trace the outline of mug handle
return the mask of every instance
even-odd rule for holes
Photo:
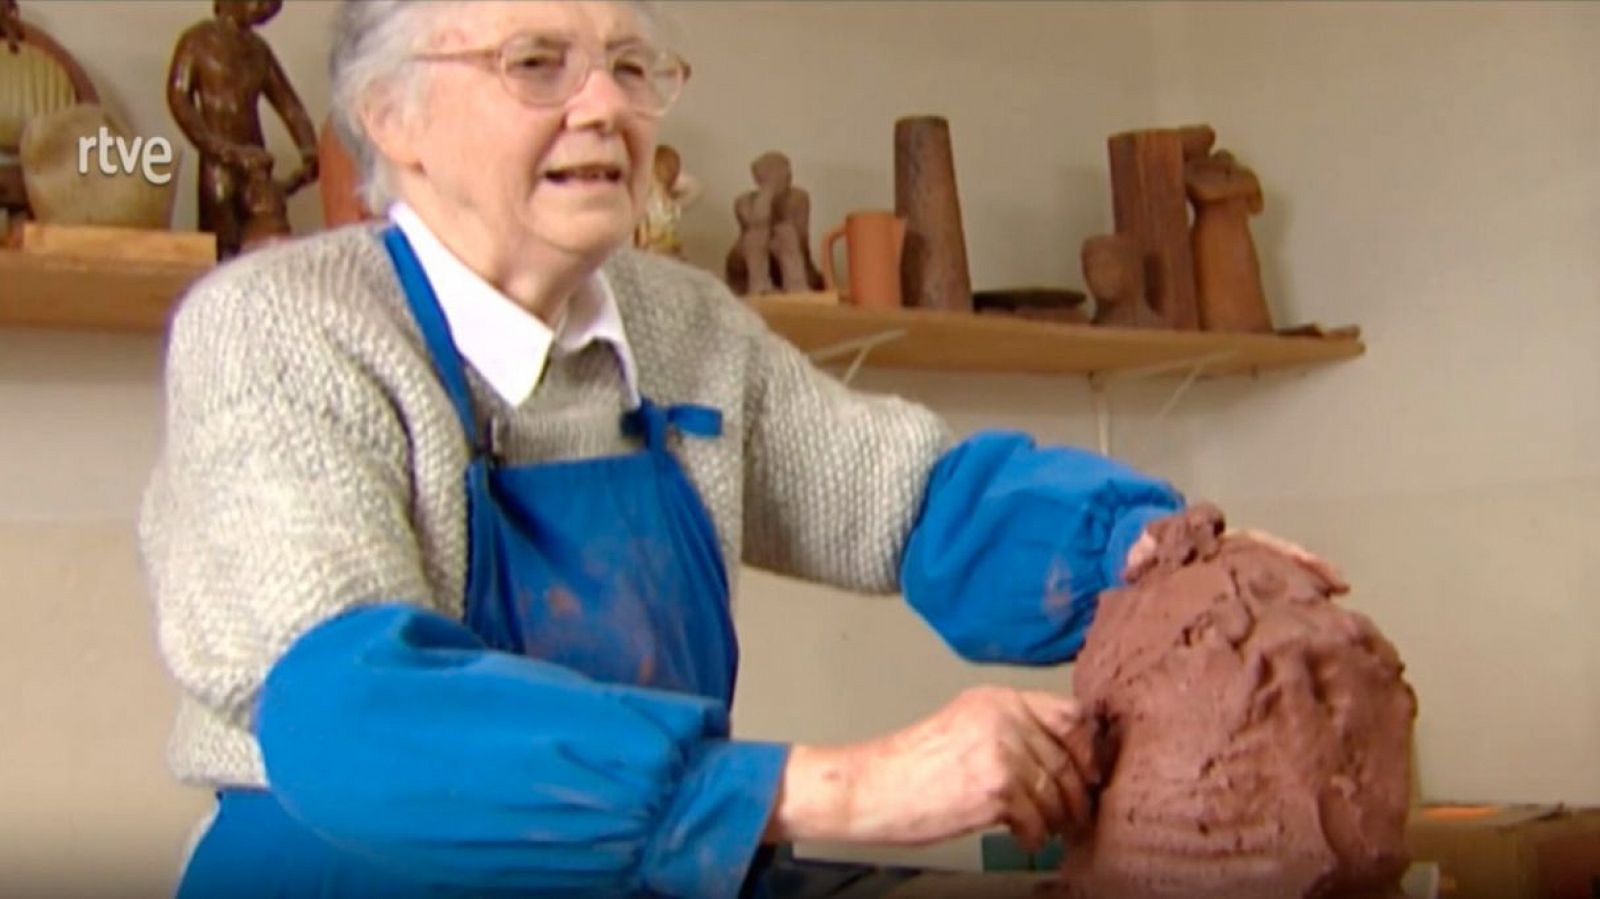
[[[845,234],[845,225],[841,224],[826,233],[822,240],[822,271],[825,289],[832,290],[838,290],[838,283],[834,266],[834,248],[837,240]]]

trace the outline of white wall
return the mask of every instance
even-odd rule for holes
[[[1583,4],[1411,4],[663,3],[696,76],[665,132],[709,189],[686,223],[692,259],[716,269],[734,235],[730,203],[748,184],[747,161],[768,148],[787,151],[814,202],[814,238],[851,208],[892,204],[892,119],[933,112],[951,119],[973,276],[977,285],[1078,284],[1077,243],[1110,227],[1103,138],[1117,129],[1206,121],[1263,179],[1268,209],[1254,225],[1279,320],[1362,324],[1369,355],[1325,370],[1203,385],[1162,421],[1158,387],[1118,388],[1118,454],[1228,508],[1237,523],[1276,529],[1339,562],[1357,588],[1349,604],[1369,613],[1401,649],[1420,695],[1419,746],[1423,791],[1435,798],[1600,801],[1600,613],[1587,595],[1600,577],[1591,511],[1600,501],[1600,353],[1600,169],[1592,149],[1600,143],[1600,7]],[[120,867],[138,861],[144,881],[163,887],[203,796],[170,785],[159,762],[172,695],[157,661],[131,533],[135,502],[159,438],[159,339],[0,331],[0,583],[1,673],[13,687],[0,702],[0,869],[60,870],[72,853]],[[1065,689],[1069,672],[974,669],[954,661],[916,618],[895,600],[866,600],[746,572],[739,613],[745,663],[735,719],[747,735],[812,740],[856,739],[914,719],[967,684],[988,679]],[[209,2],[23,3],[24,14],[74,50],[137,134],[177,137],[160,92],[176,33],[209,11]],[[863,386],[902,392],[935,405],[961,430],[1020,426],[1051,440],[1093,443],[1087,390],[1076,380],[867,373]],[[265,30],[314,116],[326,111],[325,28],[332,4],[294,2]],[[972,840],[920,855],[949,865],[974,862]],[[308,192],[291,209],[301,229],[316,225],[315,200]],[[192,173],[185,173],[182,223],[193,222]],[[273,144],[290,161],[281,128]]]

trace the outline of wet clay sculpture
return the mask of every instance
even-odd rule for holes
[[[809,247],[810,198],[806,191],[793,185],[791,163],[783,153],[769,152],[757,158],[750,166],[757,188],[740,195],[735,202],[735,214],[740,227],[740,236],[726,259],[726,275],[731,289],[738,295],[754,296],[779,292],[796,293],[820,290],[823,284],[821,273],[814,266]]]
[[[1262,211],[1263,199],[1259,180],[1251,170],[1239,164],[1228,151],[1212,151],[1209,139],[1187,154],[1184,168],[1186,190],[1194,209],[1191,243],[1195,269],[1197,299],[1201,328],[1212,331],[1271,332],[1272,324],[1262,286],[1258,259],[1249,226],[1249,217]]]
[[[318,177],[318,140],[315,128],[267,43],[252,30],[273,18],[281,8],[283,0],[219,0],[214,5],[214,17],[189,28],[179,37],[168,74],[167,100],[174,119],[199,152],[199,227],[217,235],[220,256],[232,256],[242,248],[246,232],[259,239],[266,229],[287,224],[278,220],[251,221],[260,210],[272,210],[278,204],[261,200],[259,190],[276,189],[285,199]],[[271,181],[274,159],[265,146],[257,104],[264,97],[282,119],[299,151],[300,166],[283,181]],[[253,204],[246,197],[253,191],[259,194]]]
[[[1105,595],[1073,674],[1074,691],[1102,722],[1101,742],[1111,773],[1099,798],[1093,833],[1068,851],[1055,896],[1158,899],[1291,899],[1295,897],[1395,897],[1407,862],[1404,835],[1410,789],[1410,750],[1416,702],[1395,649],[1364,616],[1333,604],[1334,585],[1273,548],[1243,536],[1223,536],[1221,514],[1212,506],[1201,506],[1151,526],[1158,545],[1153,559],[1126,587]]]
[[[894,132],[895,212],[908,223],[902,265],[902,285],[906,305],[951,311],[973,312],[973,301],[948,121],[941,117],[925,116],[898,119]]]
[[[1146,300],[1144,273],[1138,244],[1131,236],[1118,234],[1093,237],[1084,242],[1081,253],[1085,283],[1097,303],[1093,321],[1095,325],[1129,328],[1163,328],[1165,321],[1151,309]]]

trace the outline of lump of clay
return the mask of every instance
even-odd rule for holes
[[[1333,604],[1335,586],[1276,550],[1244,537],[1222,537],[1222,517],[1214,507],[1200,506],[1151,528],[1158,545],[1155,561],[1128,587],[1105,595],[1073,675],[1079,700],[1100,713],[1110,768],[1090,839],[1069,849],[1057,893],[1075,897],[1203,897],[1207,899],[1399,896],[1398,882],[1406,866],[1404,831],[1410,794],[1410,750],[1416,702],[1395,649],[1364,616]]]

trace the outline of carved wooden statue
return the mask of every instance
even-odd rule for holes
[[[683,210],[699,196],[702,188],[697,179],[683,171],[680,154],[668,144],[657,145],[653,162],[653,170],[644,212],[635,230],[634,245],[648,251],[680,259],[685,258],[679,229]]]
[[[1095,325],[1132,328],[1161,328],[1166,326],[1163,318],[1152,310],[1147,301],[1143,259],[1138,241],[1130,235],[1117,234],[1093,237],[1085,241],[1081,249],[1082,264],[1086,286],[1097,302],[1093,321]]]
[[[167,101],[176,122],[199,151],[199,226],[218,235],[219,256],[228,257],[241,250],[246,230],[259,238],[265,227],[288,227],[281,221],[252,222],[252,217],[277,205],[271,202],[247,203],[246,193],[254,179],[257,191],[272,188],[286,198],[316,179],[318,168],[316,130],[267,43],[252,30],[273,18],[282,7],[282,0],[216,0],[213,18],[187,29],[177,42],[168,76]],[[281,183],[269,180],[274,161],[266,148],[257,106],[264,97],[282,118],[300,153],[300,167]]]
[[[1272,324],[1261,281],[1258,259],[1249,227],[1249,217],[1263,210],[1262,192],[1256,175],[1223,150],[1185,162],[1185,180],[1188,196],[1194,206],[1195,218],[1191,234],[1201,326],[1206,330],[1221,331],[1271,332]]]
[[[735,214],[741,229],[740,237],[728,254],[726,265],[728,283],[735,293],[750,296],[779,292],[804,292],[822,289],[822,276],[813,263],[809,245],[809,196],[806,191],[793,185],[790,161],[783,153],[769,152],[757,158],[750,167],[758,188],[740,195],[735,202]]]

